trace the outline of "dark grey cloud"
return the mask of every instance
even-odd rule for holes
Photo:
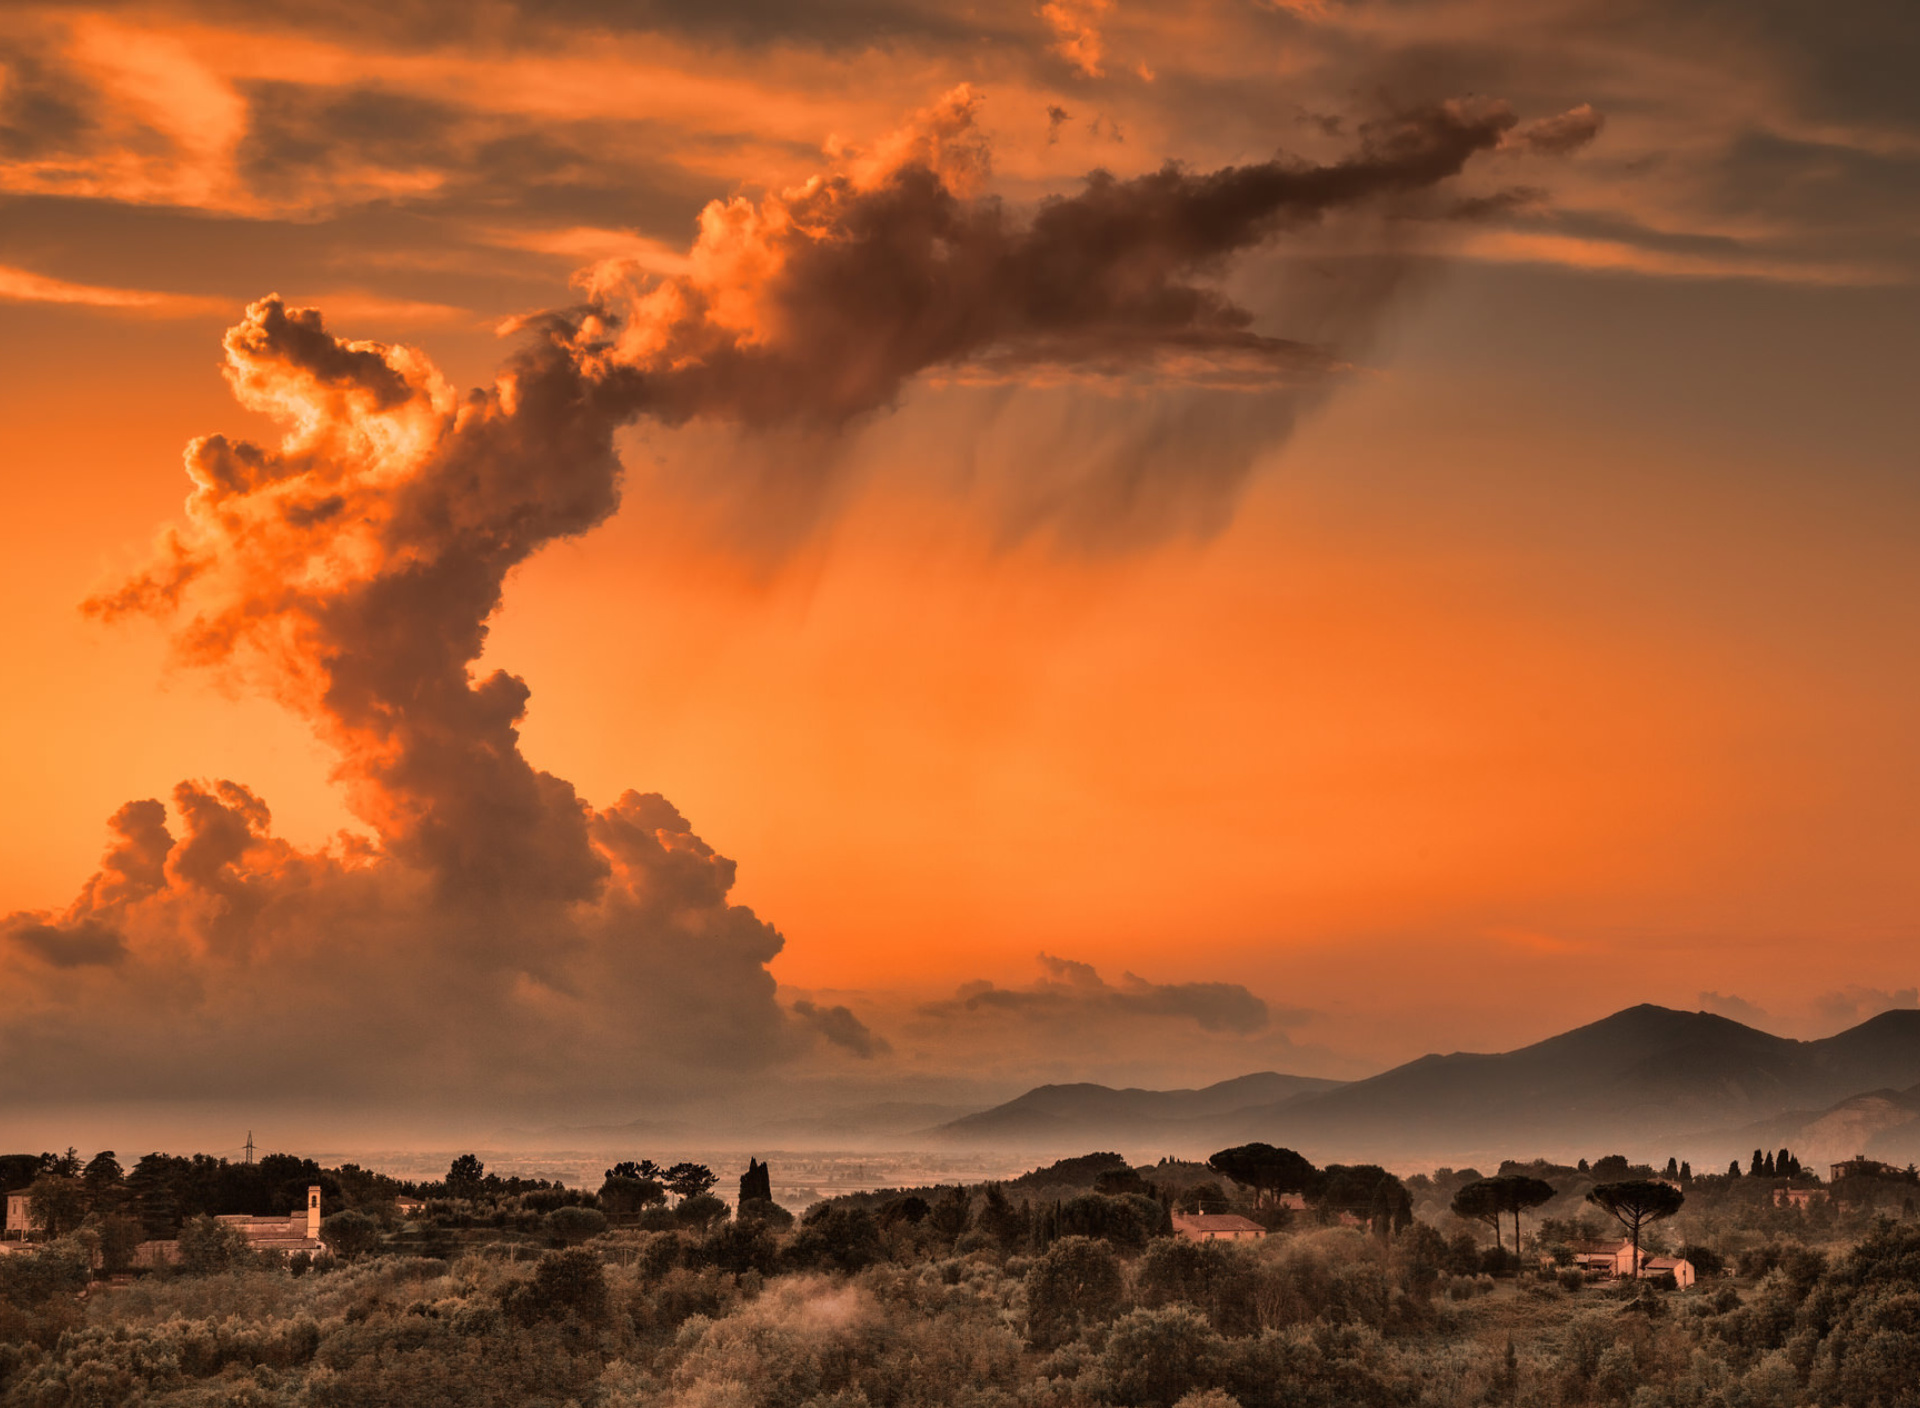
[[[883,1038],[878,1036],[845,1005],[820,1006],[807,999],[798,999],[791,1004],[789,1009],[803,1024],[816,1032],[827,1042],[865,1060],[891,1052],[891,1045]]]
[[[976,1018],[1008,1018],[1024,1023],[1078,1023],[1130,1019],[1165,1019],[1190,1023],[1207,1032],[1249,1034],[1302,1020],[1306,1014],[1290,1009],[1276,1015],[1265,1002],[1240,984],[1214,982],[1154,983],[1127,972],[1119,984],[1108,984],[1091,964],[1044,954],[1038,956],[1044,975],[1029,987],[1005,988],[983,980],[963,986],[952,998],[922,1005],[919,1015],[948,1023]]]
[[[451,7],[439,0],[197,0],[98,0],[98,8],[155,9],[225,24],[275,28],[345,39],[373,39],[384,44],[425,49],[452,43],[513,46],[549,40],[557,34],[668,35],[694,41],[757,48],[781,45],[844,51],[903,44],[928,45],[1033,42],[1044,32],[1030,7],[1013,0],[949,4],[939,0],[817,0],[805,5],[782,4],[777,0],[495,0],[489,4]]]
[[[82,150],[95,125],[92,112],[97,100],[93,87],[54,55],[49,46],[34,46],[0,39],[0,156],[31,160]]]
[[[893,403],[910,377],[939,366],[1049,364],[1097,371],[1175,361],[1269,383],[1321,368],[1323,351],[1252,329],[1253,317],[1211,282],[1238,256],[1335,213],[1419,197],[1457,176],[1475,154],[1493,149],[1518,119],[1500,102],[1436,104],[1366,124],[1352,153],[1320,165],[1289,158],[1199,173],[1174,164],[1127,180],[1096,170],[1077,193],[1048,199],[1024,220],[994,198],[962,195],[943,171],[913,159],[868,185],[837,177],[766,201],[757,234],[774,275],[755,293],[755,325],[749,332],[713,311],[725,289],[677,280],[675,317],[664,326],[639,299],[658,299],[647,285],[632,309],[643,340],[609,337],[604,354],[628,374],[627,392],[645,414],[671,422],[703,415],[761,425],[794,420],[836,425]],[[928,115],[940,143],[963,150],[972,128],[970,98]]]
[[[1720,1015],[1753,1027],[1766,1029],[1771,1020],[1770,1015],[1765,1009],[1735,994],[1724,994],[1714,991],[1704,991],[1698,994],[1698,1001],[1702,1010]]]
[[[0,922],[0,935],[54,968],[72,968],[88,965],[113,965],[126,957],[125,937],[108,925],[92,920],[84,920],[68,926],[52,925],[36,921],[32,916],[16,914]]]
[[[1815,1018],[1825,1027],[1824,1034],[1854,1026],[1886,1011],[1920,1008],[1920,988],[1912,987],[1889,990],[1864,985],[1850,984],[1842,988],[1823,993],[1814,1003]]]

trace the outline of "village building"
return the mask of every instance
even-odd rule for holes
[[[1590,1277],[1605,1279],[1621,1279],[1634,1275],[1634,1250],[1631,1238],[1622,1238],[1584,1243],[1575,1247],[1573,1265]],[[1696,1283],[1696,1268],[1686,1258],[1653,1254],[1643,1246],[1640,1250],[1640,1277],[1649,1279],[1671,1274],[1677,1287],[1684,1289]]]
[[[1862,1155],[1857,1155],[1852,1159],[1832,1164],[1830,1170],[1830,1181],[1837,1182],[1845,1178],[1864,1177],[1891,1179],[1904,1179],[1907,1171],[1881,1161],[1869,1159]]]
[[[1776,1207],[1791,1207],[1803,1211],[1814,1205],[1827,1202],[1830,1198],[1830,1190],[1823,1188],[1798,1188],[1782,1186],[1773,1189],[1773,1202]]]
[[[248,1214],[217,1215],[216,1221],[238,1232],[245,1240],[250,1250],[285,1255],[300,1252],[316,1253],[326,1249],[320,1235],[322,1214],[320,1185],[311,1185],[307,1191],[306,1206],[281,1217],[265,1217]],[[143,1242],[135,1249],[134,1262],[135,1267],[150,1267],[175,1262],[178,1257],[178,1242],[173,1240]]]
[[[221,1215],[216,1220],[240,1232],[252,1250],[285,1252],[321,1250],[323,1246],[320,1237],[321,1211],[321,1187],[313,1184],[308,1190],[305,1208],[296,1210],[281,1218],[263,1218],[245,1214]]]
[[[1694,1285],[1697,1279],[1694,1265],[1687,1258],[1667,1256],[1654,1256],[1643,1259],[1643,1276],[1653,1278],[1671,1275],[1677,1288],[1684,1290]]]
[[[1266,1236],[1266,1229],[1246,1217],[1235,1214],[1185,1214],[1177,1213],[1172,1215],[1173,1232],[1186,1239],[1197,1242],[1255,1240]]]
[[[26,1240],[31,1230],[31,1195],[29,1189],[21,1189],[6,1193],[4,1232],[5,1239],[13,1241]]]
[[[1633,1275],[1633,1247],[1631,1239],[1623,1238],[1581,1243],[1573,1248],[1573,1265],[1588,1275],[1607,1278],[1626,1277]],[[1647,1253],[1643,1248],[1641,1255],[1643,1267]]]

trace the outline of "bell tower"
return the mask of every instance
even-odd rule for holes
[[[306,1235],[311,1240],[317,1240],[320,1234],[321,1214],[321,1189],[319,1185],[311,1185],[308,1190],[306,1216]]]

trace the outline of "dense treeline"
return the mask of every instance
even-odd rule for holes
[[[584,1408],[928,1408],[1278,1408],[1283,1405],[1745,1408],[1913,1403],[1920,1378],[1920,1225],[1880,1218],[1852,1240],[1840,1221],[1750,1222],[1726,1186],[1694,1184],[1716,1207],[1683,1234],[1717,1226],[1731,1272],[1683,1295],[1628,1283],[1590,1284],[1539,1261],[1554,1237],[1586,1235],[1578,1217],[1543,1218],[1527,1260],[1492,1244],[1492,1227],[1436,1207],[1477,1180],[1451,1172],[1399,1185],[1418,1215],[1402,1219],[1379,1179],[1314,1171],[1323,1205],[1290,1212],[1218,1168],[1169,1162],[1138,1170],[1102,1158],[1000,1186],[895,1190],[817,1204],[797,1221],[758,1194],[730,1213],[691,1166],[667,1195],[615,1220],[584,1190],[488,1188],[476,1160],[407,1224],[378,1223],[366,1244],[323,1263],[267,1264],[232,1247],[223,1258],[89,1291],[93,1251],[84,1225],[29,1254],[0,1257],[0,1408],[93,1404],[311,1406],[580,1405]],[[1199,1243],[1167,1234],[1171,1211],[1185,1206],[1260,1211],[1282,1227],[1260,1241]],[[408,1255],[409,1228],[461,1222],[475,1235],[447,1257]],[[1593,1175],[1644,1171],[1595,1164],[1555,1194],[1584,1198]],[[660,1181],[639,1163],[608,1170],[606,1183]],[[554,1219],[567,1211],[593,1215],[571,1233]]]

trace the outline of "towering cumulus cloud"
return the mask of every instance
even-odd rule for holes
[[[876,155],[792,191],[709,206],[686,275],[662,281],[610,264],[583,275],[586,304],[530,320],[492,387],[458,395],[417,350],[338,338],[314,311],[263,298],[225,338],[226,372],[237,399],[284,427],[277,446],[206,436],[186,451],[192,496],[145,571],[90,605],[102,617],[146,612],[169,621],[183,656],[248,679],[306,720],[338,757],[337,779],[369,833],[309,852],[274,837],[266,804],[241,784],[192,782],[120,808],[102,867],[64,912],[13,914],[0,930],[10,1005],[0,1021],[0,1084],[17,1097],[241,1096],[288,1087],[322,1049],[328,1089],[514,1108],[571,1095],[601,1106],[688,1079],[744,1075],[807,1048],[871,1061],[889,1050],[844,1009],[782,1009],[767,968],[780,934],[728,897],[735,873],[662,797],[631,792],[598,810],[519,751],[528,687],[510,673],[472,674],[509,571],[551,541],[590,530],[619,505],[615,430],[635,418],[836,426],[890,404],[918,372],[966,365],[1009,376],[1036,365],[1259,385],[1313,374],[1321,353],[1253,330],[1249,316],[1204,282],[1234,254],[1328,211],[1420,196],[1500,141],[1515,119],[1499,104],[1438,106],[1369,128],[1355,154],[1329,166],[1280,161],[1198,175],[1173,167],[1125,182],[1101,176],[1022,219],[980,191],[986,163],[962,92]]]

